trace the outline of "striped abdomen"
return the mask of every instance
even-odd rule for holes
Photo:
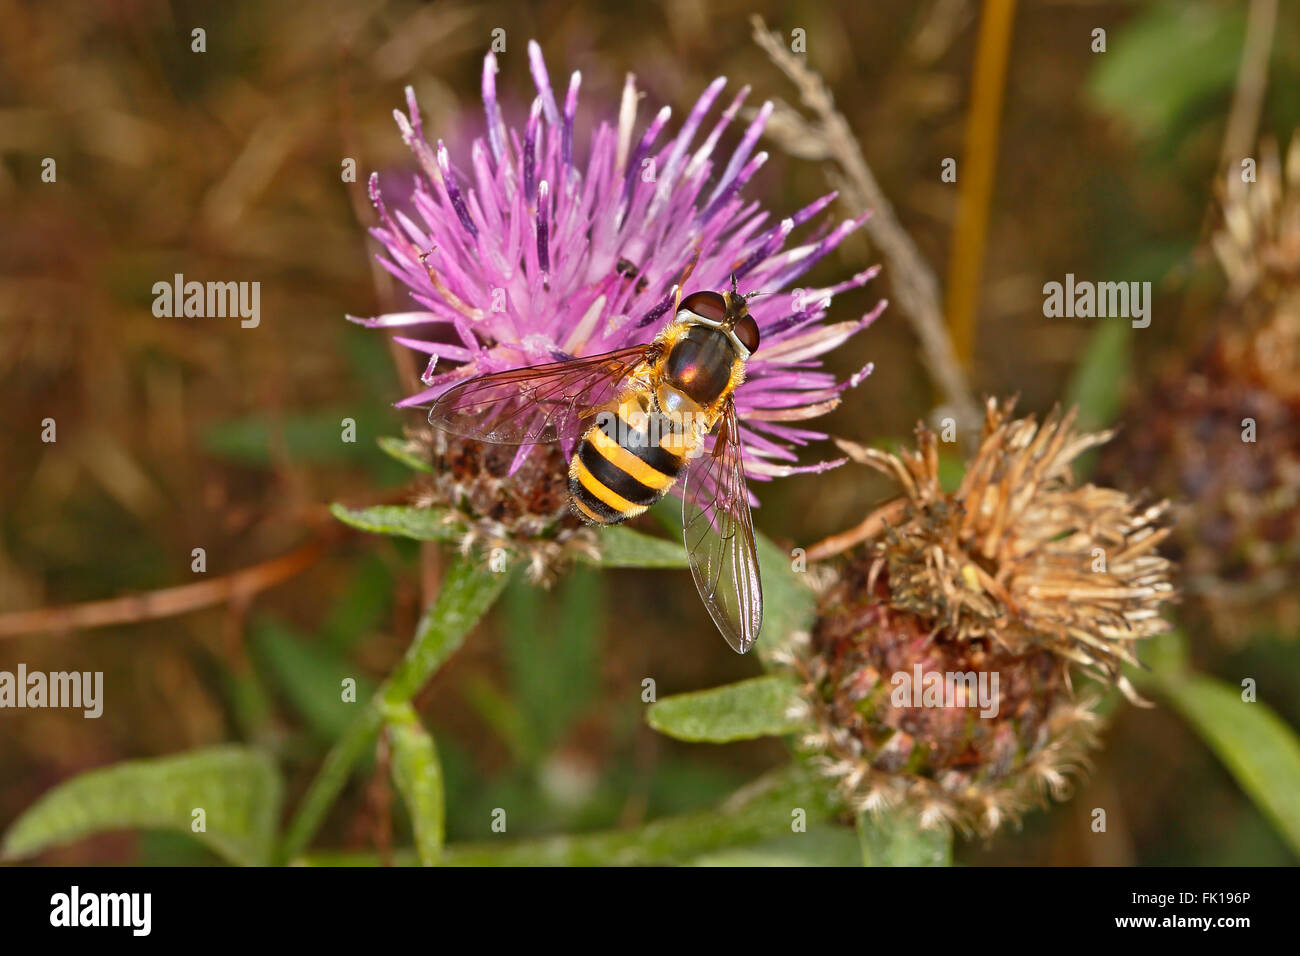
[[[644,406],[632,396],[619,403],[616,410],[602,415],[583,435],[571,461],[569,483],[572,504],[576,512],[587,521],[600,524],[616,524],[640,514],[666,494],[675,482],[685,459],[675,451],[662,446],[666,444],[681,447],[681,440],[664,416],[654,413],[636,415]],[[633,416],[636,427],[628,422],[628,415]]]

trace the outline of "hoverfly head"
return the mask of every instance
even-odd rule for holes
[[[678,311],[691,314],[696,322],[718,329],[731,339],[740,358],[746,358],[757,348],[759,337],[757,324],[748,311],[746,297],[736,290],[736,278],[733,273],[731,290],[721,292],[701,291],[691,294],[681,301]]]
[[[744,348],[749,355],[757,349],[759,342],[759,333],[756,321],[748,311],[747,300],[757,294],[756,292],[743,295],[738,292],[736,274],[731,275],[731,290],[723,293],[727,308],[725,327]]]

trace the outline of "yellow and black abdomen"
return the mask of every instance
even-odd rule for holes
[[[722,404],[743,378],[744,367],[722,330],[689,323],[671,325],[659,339],[665,348],[661,358],[633,385],[620,394],[613,410],[602,412],[585,432],[571,461],[569,483],[574,510],[586,520],[598,524],[616,524],[640,514],[670,491],[687,459],[697,454],[721,411]]]
[[[584,434],[573,456],[570,467],[569,486],[574,510],[588,522],[607,525],[616,524],[640,514],[665,495],[675,482],[684,462],[681,456],[661,444],[663,437],[677,433],[664,416],[655,411],[643,412],[644,405],[630,397],[619,402],[615,410],[602,414]]]

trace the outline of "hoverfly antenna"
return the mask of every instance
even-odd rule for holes
[[[731,274],[731,292],[738,295],[738,286],[737,277],[734,271]]]

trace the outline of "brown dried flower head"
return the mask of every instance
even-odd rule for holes
[[[927,428],[918,426],[918,451],[894,455],[841,441],[849,455],[897,480],[904,495],[878,509],[866,524],[881,530],[872,546],[877,564],[889,573],[891,604],[931,621],[957,640],[987,639],[1017,654],[1042,647],[1120,684],[1120,663],[1135,662],[1133,643],[1169,629],[1157,608],[1172,596],[1169,562],[1155,550],[1168,531],[1157,526],[1168,505],[1164,502],[1144,507],[1116,489],[1074,484],[1070,465],[1083,451],[1107,441],[1110,433],[1079,433],[1074,426],[1075,414],[1054,412],[1040,427],[1032,417],[1011,419],[1014,404],[989,401],[980,445],[955,492],[944,492],[940,480],[937,436]]]
[[[848,562],[821,595],[818,620],[811,634],[783,658],[803,683],[801,708],[817,729],[803,741],[855,808],[878,811],[901,803],[915,811],[926,827],[949,826],[989,833],[1047,794],[1064,797],[1093,740],[1092,703],[1076,698],[1069,675],[1073,665],[1137,698],[1120,671],[1121,663],[1134,660],[1135,641],[1167,630],[1158,607],[1172,596],[1169,562],[1155,551],[1165,532],[1156,527],[1165,505],[1140,506],[1120,491],[1073,483],[1070,466],[1080,453],[1109,437],[1076,432],[1073,414],[1053,413],[1040,427],[1033,418],[1012,419],[1013,405],[988,402],[981,442],[955,492],[945,492],[940,481],[938,440],[928,428],[918,427],[918,450],[897,455],[840,442],[850,456],[894,478],[903,494],[874,511],[861,525],[808,551],[815,558],[852,548]]]
[[[837,785],[848,805],[858,812],[879,812],[899,807],[910,808],[923,828],[952,828],[989,835],[1050,795],[1060,800],[1069,795],[1071,777],[1086,767],[1086,754],[1094,744],[1096,719],[1090,701],[1078,701],[1071,691],[1064,661],[1042,648],[1018,655],[987,639],[954,640],[922,616],[891,606],[889,577],[866,552],[854,557],[833,587],[822,595],[821,614],[811,635],[798,638],[784,659],[802,683],[796,717],[816,728],[800,741],[818,768]]]
[[[1292,143],[1284,170],[1275,145],[1263,145],[1255,183],[1232,178],[1223,198],[1222,222],[1212,242],[1228,283],[1227,294],[1214,312],[1210,340],[1193,357],[1174,356],[1126,410],[1121,439],[1104,454],[1100,469],[1118,485],[1153,489],[1176,500],[1172,552],[1183,568],[1184,590],[1195,604],[1186,622],[1192,632],[1209,632],[1230,646],[1261,632],[1290,635],[1300,620],[1300,602],[1293,585],[1300,570],[1300,140]]]
[[[1245,182],[1238,176],[1229,177],[1221,202],[1222,222],[1212,239],[1213,248],[1229,282],[1231,296],[1239,300],[1250,294],[1273,298],[1280,288],[1300,286],[1300,136],[1290,146],[1284,170],[1275,141],[1261,144],[1261,158],[1254,182]]]
[[[1300,404],[1300,155],[1300,137],[1291,145],[1284,171],[1274,142],[1263,144],[1256,182],[1246,184],[1231,176],[1222,205],[1222,223],[1211,241],[1229,284],[1229,303],[1238,305],[1222,323],[1207,361],[1238,381],[1255,385],[1293,406]]]

